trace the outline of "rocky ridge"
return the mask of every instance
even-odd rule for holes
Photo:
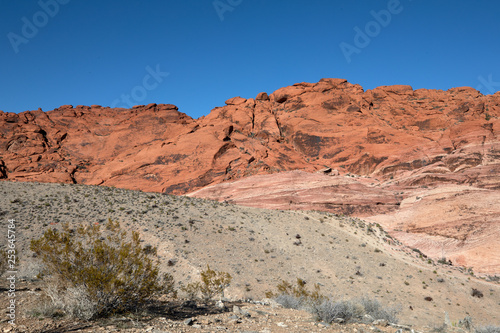
[[[386,86],[367,91],[342,79],[323,79],[316,83],[300,83],[277,90],[270,95],[262,93],[255,98],[234,97],[226,101],[227,106],[214,108],[208,115],[195,120],[180,112],[175,105],[155,104],[136,106],[131,109],[114,109],[98,106],[64,106],[48,112],[28,111],[18,114],[0,112],[1,177],[10,180],[77,183],[93,185],[98,184],[140,190],[182,194],[213,184],[257,174],[275,173],[292,170],[317,171],[327,166],[345,173],[376,177],[382,180],[395,179],[402,185],[418,186],[437,183],[472,184],[484,188],[498,189],[500,150],[498,140],[500,108],[500,93],[485,96],[470,87],[454,88],[446,91],[421,89],[415,91],[409,86]]]

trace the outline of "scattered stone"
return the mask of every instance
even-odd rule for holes
[[[332,169],[329,167],[321,169],[318,172],[318,173],[329,174],[332,172]]]
[[[233,305],[233,313],[246,317],[251,317],[250,313],[247,311],[235,305],[234,307]]]
[[[225,309],[226,307],[224,303],[220,300],[218,301],[217,301],[215,305],[216,305],[217,308],[221,309]]]
[[[345,322],[346,321],[342,318],[336,318],[332,321],[335,323],[341,324]]]
[[[391,327],[398,328],[398,332],[400,330],[402,331],[398,333],[402,333],[403,329],[405,331],[412,331],[411,327],[404,325],[397,324],[391,323],[389,324]]]
[[[184,319],[184,324],[188,326],[192,326],[193,325],[195,320],[193,319],[195,318],[189,318],[185,320]]]
[[[372,322],[373,325],[382,326],[384,327],[388,325],[389,324],[388,320],[384,319],[378,319]]]

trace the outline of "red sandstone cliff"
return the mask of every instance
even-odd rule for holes
[[[317,83],[301,83],[280,89],[269,96],[260,93],[255,99],[233,98],[225,102],[227,106],[214,108],[208,116],[194,119],[180,112],[172,105],[156,105],[138,106],[131,109],[113,109],[96,106],[63,106],[50,112],[30,111],[17,114],[0,112],[0,177],[10,180],[99,184],[149,191],[163,191],[176,194],[189,192],[208,185],[251,175],[299,169],[309,171],[330,167],[355,174],[376,176],[380,179],[399,179],[401,183],[412,185],[434,184],[439,182],[472,184],[485,188],[497,188],[500,151],[498,142],[500,107],[500,93],[484,96],[472,88],[458,88],[442,91],[420,89],[415,91],[410,86],[388,86],[366,91],[341,79],[323,79]]]

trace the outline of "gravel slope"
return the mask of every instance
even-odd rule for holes
[[[235,279],[224,295],[229,300],[263,299],[265,291],[273,289],[281,280],[294,281],[299,277],[311,284],[320,283],[324,294],[337,299],[349,299],[363,296],[374,297],[385,305],[400,308],[400,323],[423,329],[441,325],[447,312],[452,323],[456,322],[468,315],[472,316],[477,324],[500,324],[500,285],[472,276],[453,267],[437,264],[420,257],[418,253],[401,245],[376,226],[358,219],[311,211],[277,211],[243,207],[199,199],[140,192],[107,187],[60,184],[17,183],[0,181],[0,213],[2,220],[15,219],[20,262],[18,276],[30,279],[37,273],[39,266],[28,250],[29,240],[42,234],[47,228],[58,227],[63,223],[104,223],[109,218],[120,221],[127,229],[140,231],[144,242],[158,247],[162,268],[172,273],[180,286],[194,280],[208,263],[212,269],[229,272]],[[472,287],[483,291],[484,298],[471,297]],[[2,244],[6,244],[6,222],[4,225]],[[425,301],[424,297],[432,297],[433,301]]]

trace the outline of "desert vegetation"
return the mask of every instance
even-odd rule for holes
[[[359,299],[347,300],[333,300],[322,294],[319,284],[314,284],[313,290],[309,290],[306,286],[306,282],[297,277],[296,286],[284,280],[276,286],[277,292],[268,292],[266,296],[272,298],[277,302],[286,308],[299,309],[306,310],[312,313],[318,321],[329,323],[349,323],[358,322],[373,323],[371,322],[380,323],[385,322],[385,325],[398,322],[397,313],[396,309],[385,307],[377,300],[364,297]]]
[[[376,328],[384,332],[391,332],[404,326],[420,331],[427,325],[431,328],[443,324],[443,311],[448,312],[451,319],[446,329],[453,330],[467,311],[475,321],[471,331],[484,327],[491,331],[498,326],[498,284],[493,276],[487,280],[460,268],[435,261],[430,264],[416,252],[398,242],[379,225],[355,217],[316,211],[295,211],[255,209],[202,199],[123,190],[118,188],[76,185],[19,183],[5,182],[0,189],[6,199],[0,203],[0,213],[9,212],[15,220],[19,235],[16,249],[19,253],[18,298],[23,301],[19,308],[20,322],[30,328],[27,332],[42,332],[60,325],[74,325],[89,326],[88,332],[114,330],[106,326],[138,332],[145,331],[148,327],[165,331],[213,331],[218,325],[232,331],[258,329],[308,331],[317,331],[322,327],[350,330],[354,327],[365,331]],[[98,308],[91,288],[99,289],[97,296],[104,297],[104,291],[113,290],[110,297],[122,295],[117,281],[124,278],[118,272],[111,278],[104,268],[97,269],[99,262],[114,262],[119,269],[121,260],[129,260],[128,265],[139,263],[131,259],[135,254],[140,258],[157,275],[142,273],[152,278],[153,292],[139,301],[117,301],[122,307]],[[68,272],[78,272],[70,263],[91,267],[84,272],[100,272],[111,288],[77,282]],[[50,266],[50,253],[60,260],[53,261],[66,267],[60,272]],[[123,247],[132,254],[126,258],[119,255]],[[264,298],[266,290],[272,290],[271,299]],[[65,249],[71,249],[77,254],[66,255]],[[0,298],[6,301],[8,293],[2,292]],[[139,299],[133,293],[128,299]],[[74,326],[63,326],[69,331]]]
[[[213,297],[218,296],[222,300],[224,293],[224,289],[230,285],[232,278],[230,274],[226,272],[214,271],[207,265],[207,269],[201,272],[200,273],[201,282],[196,282],[190,283],[185,287],[181,288],[187,295],[189,299],[195,300],[200,299],[206,303],[210,301]]]
[[[138,309],[161,295],[168,294],[175,296],[173,277],[167,273],[160,275],[155,248],[141,246],[141,240],[138,233],[134,232],[130,235],[123,231],[118,223],[110,219],[102,231],[100,225],[81,225],[75,229],[71,229],[68,224],[63,225],[62,232],[53,227],[45,231],[42,237],[32,240],[30,248],[43,262],[45,269],[42,275],[47,281],[47,293],[54,307],[68,314],[84,319],[91,319]]]

